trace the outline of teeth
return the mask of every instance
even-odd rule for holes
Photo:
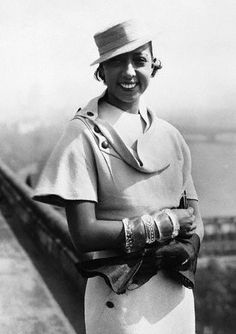
[[[127,89],[131,89],[135,87],[136,85],[136,83],[128,83],[130,84],[126,83],[122,83],[120,84],[123,88]]]

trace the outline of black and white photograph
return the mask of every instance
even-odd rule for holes
[[[0,0],[0,270],[0,334],[234,334],[236,330],[236,158],[236,3],[232,0],[118,0]]]

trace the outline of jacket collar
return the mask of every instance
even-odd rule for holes
[[[150,110],[146,111],[148,120],[151,126],[147,127],[144,133],[137,141],[137,155],[124,143],[112,126],[105,121],[100,119],[98,116],[98,102],[100,98],[104,96],[106,91],[99,96],[93,99],[82,109],[77,112],[74,118],[83,118],[85,122],[96,137],[94,130],[96,125],[99,129],[101,133],[108,141],[113,148],[127,164],[139,171],[145,173],[161,173],[170,166],[171,157],[170,154],[172,146],[169,135],[165,128],[161,125],[162,123]]]
[[[101,98],[106,94],[106,89],[102,94],[96,97],[89,101],[87,105],[83,108],[78,110],[75,116],[81,116],[89,119],[94,121],[95,120],[98,118],[98,103]],[[146,105],[143,99],[141,97],[139,104],[139,112],[142,117],[144,120],[147,126],[150,124]]]

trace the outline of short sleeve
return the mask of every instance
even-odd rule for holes
[[[187,180],[186,179],[185,187],[186,195],[188,199],[194,200],[198,200],[198,198],[194,183],[191,175],[190,174]]]
[[[198,198],[197,194],[193,180],[191,170],[192,170],[191,153],[189,147],[186,142],[182,135],[179,132],[179,138],[181,147],[183,162],[183,191],[186,191],[187,198],[189,199],[198,200]]]
[[[91,134],[84,124],[79,120],[72,120],[67,127],[58,143],[49,158],[42,172],[34,193],[33,199],[42,202],[60,206],[64,206],[66,200],[87,200],[97,202],[97,182],[95,161],[92,148],[91,140]]]

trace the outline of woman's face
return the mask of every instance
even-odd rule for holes
[[[105,82],[107,86],[108,96],[108,101],[119,108],[124,109],[128,107],[133,105],[138,102],[140,97],[146,89],[148,87],[152,72],[152,56],[150,47],[149,42],[133,51],[123,54],[117,56],[103,63],[103,67]]]

